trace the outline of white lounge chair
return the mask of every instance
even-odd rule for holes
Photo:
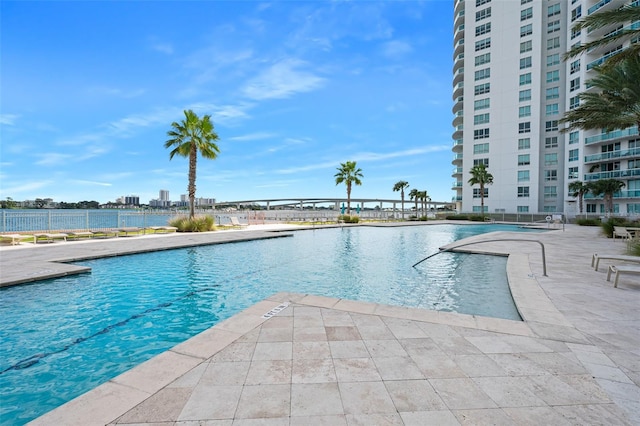
[[[613,254],[598,255],[597,253],[593,255],[591,265],[596,271],[598,270],[599,262],[602,259],[613,260],[627,262],[636,263],[640,263],[640,256],[636,256]]]
[[[640,266],[622,266],[610,265],[608,271],[607,277],[607,281],[610,281],[611,275],[613,273],[615,273],[614,284],[614,288],[618,288],[618,282],[620,274],[629,274],[640,275]]]
[[[1,240],[6,240],[4,239],[10,240],[10,244],[13,245],[17,245],[21,243],[21,241],[27,238],[32,238],[34,237],[30,235],[10,234],[2,234],[0,237]]]
[[[613,235],[613,239],[615,239],[619,237],[623,239],[631,239],[632,237],[631,233],[624,227],[618,226],[614,226]]]
[[[169,226],[153,226],[146,228],[154,233],[164,233],[175,232],[179,229],[177,227]]]
[[[68,236],[73,238],[76,239],[87,238],[91,238],[94,236],[94,232],[90,231],[77,231],[73,232],[67,232]]]
[[[244,226],[248,226],[248,224],[244,224],[239,222],[238,218],[234,216],[232,216],[230,217],[231,223],[234,227],[237,226],[241,227]]]
[[[65,241],[66,241],[68,235],[65,233],[35,233],[34,236],[34,243],[38,243],[38,239],[44,239],[44,241],[49,243],[53,242],[57,239],[61,239]]]

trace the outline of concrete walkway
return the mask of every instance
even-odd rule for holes
[[[569,226],[565,230],[539,234],[492,233],[468,239],[463,242],[502,238],[531,240],[482,243],[464,249],[510,254],[507,268],[513,296],[525,321],[521,322],[304,295],[279,293],[35,420],[33,424],[97,425],[114,424],[175,425],[421,424],[576,424],[640,425],[640,283],[635,276],[624,276],[616,290],[606,279],[607,262],[603,261],[598,272],[589,267],[592,253],[624,253],[625,243],[601,237],[598,229]],[[51,259],[62,259],[83,242],[0,250],[0,265],[3,281],[8,267],[28,266],[35,255],[44,268],[49,251]],[[160,248],[170,248],[181,236],[147,238]],[[83,251],[103,250],[104,244],[123,244],[115,241],[87,242]],[[541,250],[535,239],[545,244],[548,277],[543,276]],[[143,237],[127,240],[127,244],[143,244]],[[226,234],[250,236],[253,232],[230,232]],[[256,236],[266,236],[269,231],[259,231]]]

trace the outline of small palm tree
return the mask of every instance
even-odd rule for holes
[[[422,208],[422,216],[426,216],[426,205],[427,201],[430,201],[431,199],[428,195],[426,190],[424,191],[420,191],[419,194],[419,198],[421,202]]]
[[[415,188],[410,191],[409,196],[411,200],[415,200],[415,205],[416,219],[418,216],[418,204],[420,192]]]
[[[472,177],[467,181],[471,186],[478,184],[480,188],[481,208],[482,216],[484,219],[484,192],[485,186],[493,183],[493,177],[491,173],[489,173],[485,165],[481,163],[474,166],[470,169],[470,173]]]
[[[582,213],[583,211],[583,200],[584,196],[590,191],[590,186],[580,181],[576,181],[569,183],[568,188],[570,195],[574,197],[578,197],[579,205],[579,212]]]
[[[577,128],[586,130],[605,129],[609,131],[626,129],[635,125],[640,126],[640,54],[605,68],[597,68],[598,74],[588,83],[599,90],[580,93],[580,105],[566,113],[560,121],[569,124],[568,128],[563,129],[564,132]]]
[[[195,216],[196,170],[198,152],[203,158],[212,159],[216,159],[219,153],[219,149],[215,142],[219,139],[217,134],[214,129],[214,125],[210,115],[205,115],[201,118],[191,110],[184,110],[185,117],[181,122],[172,122],[171,129],[166,133],[169,138],[164,145],[165,148],[173,148],[170,152],[170,161],[176,155],[189,158],[188,188],[188,192],[190,208],[190,219],[193,220]]]
[[[401,180],[396,183],[393,187],[393,191],[395,192],[400,191],[401,193],[402,218],[404,221],[404,204],[405,194],[404,190],[409,186],[409,183]]]
[[[630,24],[640,20],[640,7],[636,5],[627,5],[622,7],[602,12],[594,13],[585,17],[576,23],[572,29],[576,31],[585,29],[591,31],[614,24],[628,23]],[[640,28],[627,25],[620,30],[612,32],[601,38],[585,44],[579,44],[566,53],[565,59],[574,57],[598,47],[606,46],[614,42],[620,42],[640,36]],[[626,59],[636,57],[640,55],[640,44],[634,43],[627,48],[609,58],[605,63],[612,65]]]
[[[602,179],[589,183],[589,187],[590,191],[594,196],[598,196],[603,195],[603,199],[605,206],[605,210],[607,214],[613,213],[613,198],[614,194],[618,192],[626,186],[625,183],[616,179]]]
[[[346,186],[347,192],[347,209],[348,215],[351,215],[350,206],[350,202],[352,186],[353,184],[358,185],[362,185],[361,179],[363,176],[362,171],[359,167],[358,169],[355,161],[347,161],[346,163],[342,163],[338,169],[337,167],[338,172],[334,175],[336,184],[337,185],[344,182]]]

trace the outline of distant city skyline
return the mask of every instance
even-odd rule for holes
[[[171,123],[182,119],[185,108],[211,116],[220,139],[220,154],[217,160],[198,159],[196,196],[227,200],[292,197],[345,197],[344,185],[335,185],[334,175],[341,162],[356,161],[364,173],[363,184],[354,189],[353,197],[400,198],[391,188],[399,180],[408,181],[412,189],[427,190],[433,200],[450,201],[452,197],[451,131],[452,1],[430,0],[422,2],[166,2],[28,2],[8,0],[0,3],[0,39],[3,61],[0,119],[2,138],[0,165],[0,198],[72,200],[92,199],[104,204],[126,194],[137,194],[142,201],[157,198],[159,187],[176,194],[186,193],[188,161],[184,158],[169,159],[169,151],[163,147]]]

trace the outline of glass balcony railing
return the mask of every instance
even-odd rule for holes
[[[640,190],[630,190],[626,191],[620,191],[616,193],[612,194],[614,198],[631,198],[640,197]],[[588,193],[584,195],[584,199],[600,199],[604,197],[601,195],[597,196],[597,197],[590,193]]]
[[[588,9],[588,10],[587,14],[590,15],[598,10],[607,4],[611,2],[611,0],[601,0],[596,4]]]
[[[597,173],[593,173],[585,174],[585,181],[591,181],[603,179],[622,178],[640,176],[640,168],[636,169],[618,170]]]
[[[635,149],[613,151],[594,155],[585,156],[584,161],[586,163],[597,162],[605,160],[614,159],[631,156],[640,156],[640,148],[633,148]]]
[[[635,126],[627,129],[604,133],[591,137],[585,138],[585,145],[601,142],[608,141],[629,136],[633,136],[638,135],[638,130],[637,126]]]

